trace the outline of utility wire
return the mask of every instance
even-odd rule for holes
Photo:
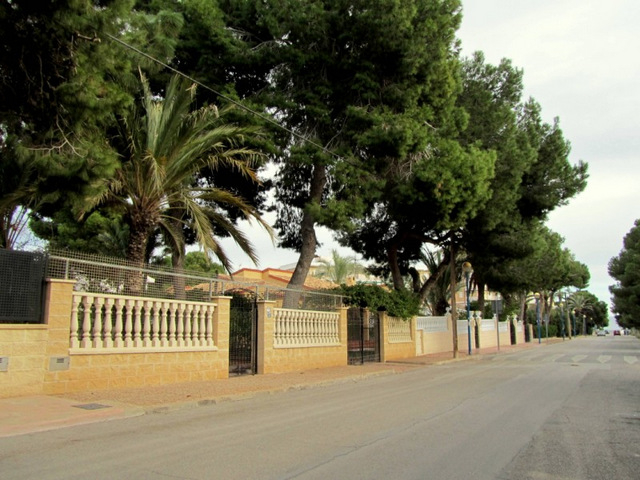
[[[124,47],[131,50],[144,57],[166,68],[221,98],[249,113],[254,115],[271,124],[285,131],[291,135],[305,142],[318,148],[324,152],[338,159],[343,159],[339,156],[325,147],[282,125],[272,118],[260,112],[254,110],[206,85],[196,79],[167,64],[147,53],[120,39],[108,33],[104,33],[107,37]]]

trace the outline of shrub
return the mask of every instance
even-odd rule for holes
[[[379,286],[357,284],[359,285],[347,286],[343,285],[339,290],[340,294],[344,296],[344,300],[345,305],[350,305],[377,311],[386,311],[391,316],[407,319],[419,314],[419,300],[417,296],[410,292],[405,290],[392,290],[390,291]]]

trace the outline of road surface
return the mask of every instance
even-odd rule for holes
[[[633,337],[587,337],[547,346],[473,360],[420,368],[406,373],[303,390],[285,392],[178,411],[0,439],[0,479],[97,479],[368,479],[529,479],[534,480],[637,479],[640,473],[640,342]]]

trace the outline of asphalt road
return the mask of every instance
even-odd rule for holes
[[[640,342],[633,337],[606,337],[578,339],[531,350],[419,369],[406,373],[304,390],[286,392],[189,409],[27,435],[0,439],[0,479],[277,479],[559,479],[637,479],[640,471]]]

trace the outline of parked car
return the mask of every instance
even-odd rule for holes
[[[606,332],[603,330],[597,330],[596,335],[599,336],[606,336]]]
[[[614,330],[613,335],[616,336],[620,336],[621,334],[620,330]]]

